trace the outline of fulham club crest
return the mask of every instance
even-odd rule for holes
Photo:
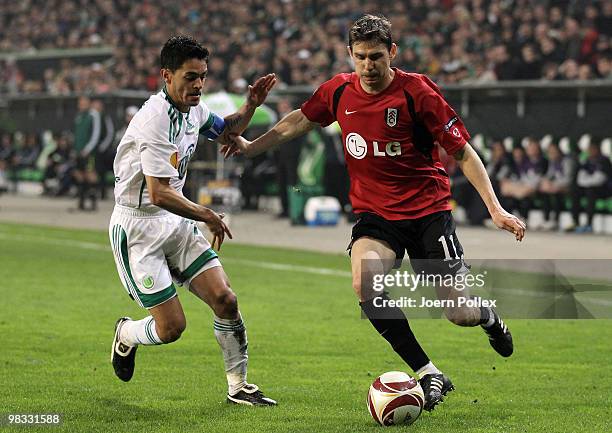
[[[389,127],[393,127],[396,126],[398,118],[398,109],[394,108],[387,108],[386,111],[386,122]]]

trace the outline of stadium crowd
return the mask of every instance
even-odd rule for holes
[[[43,195],[56,197],[74,195],[78,198],[78,210],[97,210],[97,199],[107,199],[109,186],[112,182],[112,167],[117,145],[131,119],[138,110],[135,106],[127,107],[122,124],[117,125],[105,108],[102,100],[81,96],[78,101],[78,112],[74,120],[74,129],[57,133],[48,132],[25,134],[19,131],[12,133],[0,130],[0,194],[7,192],[17,193],[19,181],[40,182]]]
[[[159,48],[169,35],[179,32],[190,34],[203,41],[211,50],[209,90],[240,90],[255,77],[271,71],[277,72],[282,85],[316,85],[338,72],[350,70],[344,41],[347,25],[363,12],[382,13],[391,19],[400,50],[395,66],[427,74],[440,83],[475,82],[523,79],[575,79],[612,78],[612,0],[410,0],[391,2],[360,0],[329,2],[314,0],[237,0],[193,2],[179,0],[169,3],[121,0],[25,0],[18,2],[0,0],[0,53],[21,52],[62,48],[70,49],[113,46],[113,56],[106,61],[81,66],[67,59],[38,72],[24,73],[10,55],[0,62],[0,93],[23,93],[48,92],[54,94],[85,91],[97,93],[118,89],[155,90],[160,85],[157,61]]]

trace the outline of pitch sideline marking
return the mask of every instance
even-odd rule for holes
[[[349,278],[352,276],[351,272],[326,268],[320,268],[280,263],[223,257],[222,262],[233,263],[273,270],[287,271],[338,277]],[[16,235],[0,232],[0,238],[8,239],[18,241],[32,241],[41,242],[54,245],[80,248],[98,251],[107,251],[112,254],[111,247],[99,243],[73,240],[49,237],[22,235]]]
[[[319,268],[282,263],[270,262],[263,262],[245,259],[227,258],[222,258],[223,262],[233,263],[273,270],[287,271],[347,278],[351,277],[351,272],[326,268]],[[0,238],[21,241],[32,241],[43,242],[48,244],[82,248],[92,250],[112,253],[110,245],[108,246],[98,243],[48,237],[21,235],[14,235],[0,232]],[[505,288],[504,292],[510,294],[521,296],[534,297],[541,297],[550,295],[517,288]],[[587,296],[582,296],[580,300],[607,306],[612,306],[612,302],[605,300],[591,298]]]

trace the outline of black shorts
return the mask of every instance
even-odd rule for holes
[[[387,242],[396,254],[396,267],[399,267],[404,256],[407,251],[414,269],[421,268],[425,262],[445,264],[444,268],[452,270],[453,275],[460,270],[465,271],[467,266],[463,263],[463,248],[457,237],[455,230],[456,226],[450,211],[440,211],[416,219],[391,221],[370,213],[362,213],[358,215],[358,220],[352,230],[352,238],[348,248],[350,252],[354,242],[362,237],[370,237]]]

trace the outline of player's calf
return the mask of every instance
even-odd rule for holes
[[[410,327],[408,322],[401,309],[387,306],[382,308],[376,306],[376,302],[373,298],[359,303],[364,314],[373,326],[378,332],[391,346],[396,353],[415,371],[419,369],[430,362],[426,354],[418,342]],[[387,300],[387,296],[383,293],[380,298]]]

